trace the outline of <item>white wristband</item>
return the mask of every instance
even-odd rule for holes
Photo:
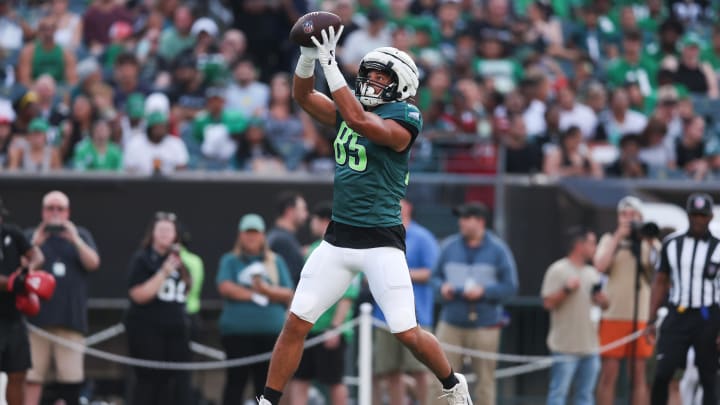
[[[315,63],[315,59],[313,59],[301,54],[299,58],[296,66],[295,73],[298,77],[303,78],[308,78],[312,77],[314,73]]]
[[[347,82],[339,69],[337,64],[334,60],[332,64],[327,65],[323,65],[323,69],[330,92],[332,93],[341,88],[347,86]]]

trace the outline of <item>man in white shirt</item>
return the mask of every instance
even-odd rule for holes
[[[590,139],[594,137],[597,126],[598,120],[597,116],[591,108],[578,102],[577,103],[575,90],[569,85],[559,91],[559,103],[561,108],[559,122],[559,130],[564,131],[573,126],[577,126],[581,131],[584,139]]]
[[[152,112],[147,117],[147,136],[136,136],[130,139],[126,146],[124,158],[124,169],[129,172],[149,175],[155,173],[167,174],[186,168],[189,158],[187,148],[181,139],[167,134],[167,126],[168,120],[167,115],[160,112]]]

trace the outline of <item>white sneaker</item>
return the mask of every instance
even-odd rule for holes
[[[456,378],[460,381],[455,386],[448,390],[442,389],[443,394],[438,398],[441,399],[445,398],[448,402],[449,405],[473,405],[473,403],[469,393],[468,385],[465,377],[461,374],[455,373]]]
[[[258,405],[273,405],[270,403],[271,402],[267,400],[262,396],[261,395],[259,399],[258,397]]]

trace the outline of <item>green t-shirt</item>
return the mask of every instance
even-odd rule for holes
[[[657,75],[658,67],[655,62],[646,58],[641,58],[638,64],[633,65],[621,58],[616,60],[609,65],[607,71],[607,78],[610,85],[616,87],[622,86],[629,81],[637,81],[643,94],[649,96],[657,86]]]
[[[715,71],[720,71],[720,55],[713,50],[712,47],[706,47],[701,53],[701,60],[707,62],[712,66]]]
[[[192,281],[192,286],[186,297],[186,310],[188,314],[194,314],[199,312],[201,304],[201,292],[204,279],[204,265],[202,259],[197,255],[182,247],[180,253],[180,257],[182,262],[185,266],[190,274]]]
[[[333,144],[336,163],[334,182],[333,213],[333,220],[340,223],[363,228],[396,226],[401,224],[399,202],[405,195],[409,177],[408,162],[410,147],[403,151],[397,152],[388,147],[373,143],[367,138],[351,129],[338,113],[336,121],[337,135]],[[413,128],[418,134],[422,128],[422,116],[417,106],[404,102],[390,102],[376,107],[371,111],[383,119],[392,119],[407,128]]]
[[[97,170],[116,171],[122,169],[122,153],[119,147],[112,142],[108,144],[105,154],[100,154],[93,143],[89,138],[85,138],[76,145],[73,161],[74,168],[80,170]]]
[[[319,334],[328,330],[332,329],[332,323],[338,304],[336,303],[320,316],[309,333],[314,333]],[[362,279],[362,275],[358,274],[353,280],[351,284],[341,298],[342,299],[348,299],[352,301],[356,300],[359,294],[360,288],[360,283]],[[354,334],[354,329],[350,328],[343,331],[343,334],[347,341],[351,340]],[[312,252],[323,240],[319,240],[314,242],[310,245],[306,259]],[[352,320],[354,315],[353,310],[353,305],[345,316],[345,322]]]
[[[211,116],[207,111],[203,111],[197,115],[193,122],[192,131],[193,138],[200,144],[204,141],[206,131],[213,129],[210,127],[217,125],[222,125],[232,134],[244,132],[248,124],[247,118],[238,111],[224,110],[219,118]]]
[[[194,46],[196,40],[195,36],[188,34],[187,36],[183,36],[173,27],[169,27],[162,31],[159,41],[158,54],[166,60],[171,61],[173,60],[183,51]]]
[[[280,303],[270,302],[265,307],[251,301],[239,301],[225,298],[219,322],[219,328],[222,335],[255,335],[259,334],[278,335],[282,329],[286,315],[286,307]],[[256,263],[262,264],[262,258],[258,256],[250,257],[239,257],[232,253],[227,253],[221,258],[215,284],[219,285],[226,280],[251,288],[252,277],[249,273],[252,268],[250,266]],[[279,255],[275,255],[275,264],[278,274],[278,285],[282,287],[293,288],[292,280],[284,260]],[[267,282],[271,283],[270,279],[265,277]]]

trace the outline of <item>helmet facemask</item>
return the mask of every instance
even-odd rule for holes
[[[361,64],[355,86],[355,95],[364,106],[371,107],[390,102],[396,101],[399,95],[397,91],[398,82],[397,76],[390,66],[375,62],[369,61]],[[392,81],[387,84],[376,81],[369,78],[369,71],[376,70],[389,75]],[[378,88],[382,90],[376,93]]]
[[[419,84],[418,77],[418,70],[412,58],[404,52],[392,47],[380,47],[366,54],[361,61],[356,82],[355,93],[359,100],[364,106],[371,107],[386,103],[407,100],[415,95]],[[370,70],[375,70],[389,75],[391,80],[389,84],[372,81],[369,77]]]

